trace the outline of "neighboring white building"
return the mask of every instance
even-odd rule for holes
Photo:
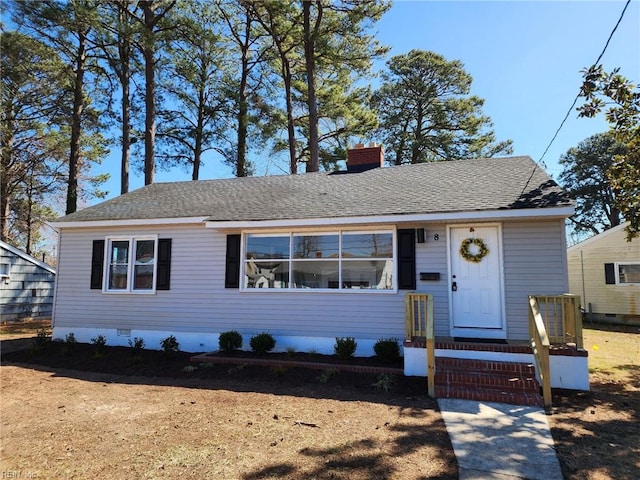
[[[589,314],[593,320],[640,324],[640,238],[627,242],[625,228],[629,223],[624,223],[568,248],[567,253],[568,260],[570,292],[581,296],[584,310]]]
[[[32,317],[46,317],[52,314],[53,299],[55,278],[55,269],[20,250],[0,240],[0,320],[4,321]]]

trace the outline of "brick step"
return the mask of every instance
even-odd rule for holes
[[[435,377],[436,395],[441,397],[467,399],[482,401],[491,401],[523,405],[542,405],[543,401],[540,392],[540,386],[535,377],[535,366],[525,363],[507,362],[439,357],[436,360],[436,373]]]
[[[530,377],[535,377],[535,365],[526,363],[510,362],[488,360],[466,359],[443,357],[436,357],[436,368],[452,371],[474,372],[483,373],[490,373],[498,375],[518,375]]]
[[[435,381],[436,384],[455,386],[476,386],[479,388],[486,388],[536,393],[539,389],[539,382],[532,376],[524,377],[517,375],[509,375],[488,373],[436,370]]]
[[[535,406],[544,407],[543,397],[538,393],[531,393],[502,391],[498,389],[485,389],[467,386],[459,386],[451,387],[444,385],[436,385],[436,396],[442,398],[453,398],[478,401],[506,403],[516,405]]]

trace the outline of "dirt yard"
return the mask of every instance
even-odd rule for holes
[[[589,353],[591,392],[554,391],[552,411],[548,417],[565,480],[640,480],[640,327],[603,325],[591,325],[584,329],[584,344]]]
[[[238,479],[286,478],[291,479],[398,479],[457,478],[457,464],[436,402],[416,392],[415,384],[399,378],[388,384],[376,382],[377,376],[246,366],[199,366],[192,371],[184,356],[165,360],[160,353],[147,351],[139,357],[132,356],[131,349],[112,350],[97,358],[88,346],[77,345],[72,353],[34,349],[33,330],[24,331],[13,325],[0,327],[3,365],[0,369],[1,417],[0,470],[3,478],[159,478],[188,477]],[[590,352],[591,392],[554,391],[554,405],[548,417],[565,480],[638,480],[640,471],[640,330],[633,328],[621,331],[604,327],[585,329],[585,346]]]
[[[0,370],[2,402],[0,466],[4,478],[178,478],[262,479],[275,478],[302,479],[401,479],[457,479],[457,464],[436,402],[424,396],[412,396],[372,388],[371,383],[349,386],[353,381],[342,372],[322,381],[322,371],[306,372],[307,378],[294,370],[258,372],[254,367],[210,367],[190,372],[171,367],[177,360],[164,362],[158,357],[152,364],[166,367],[168,377],[130,376],[67,369],[57,366],[32,368],[26,365],[3,365]],[[66,363],[75,360],[84,368],[82,349],[78,348],[71,355],[57,359]],[[146,356],[134,360],[134,368],[150,372]]]

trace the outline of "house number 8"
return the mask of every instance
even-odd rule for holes
[[[433,237],[435,241],[438,241],[439,239],[439,234],[434,234],[434,237]]]

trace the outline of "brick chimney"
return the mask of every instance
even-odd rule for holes
[[[384,154],[383,147],[372,142],[368,147],[363,144],[356,144],[353,149],[349,149],[347,152],[347,171],[351,173],[361,172],[375,168],[379,168],[384,166]]]

